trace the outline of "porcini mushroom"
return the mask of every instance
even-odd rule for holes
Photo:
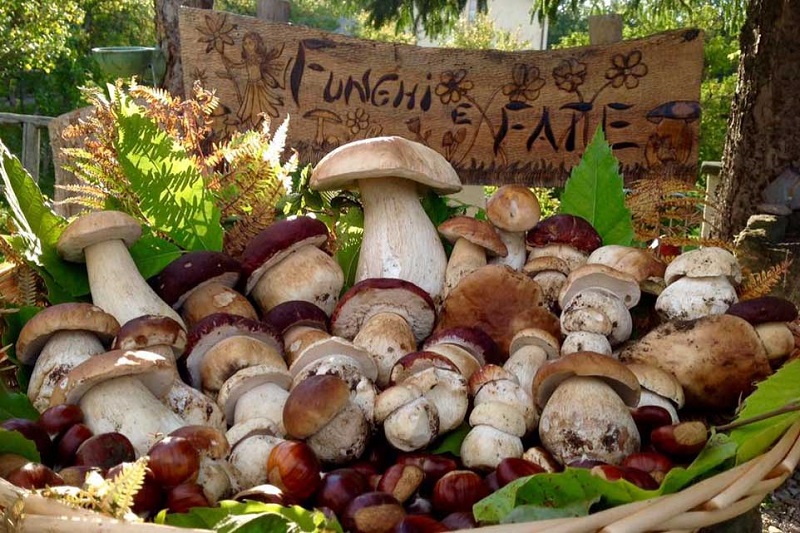
[[[638,363],[630,363],[626,365],[636,376],[641,388],[640,398],[636,407],[649,406],[658,406],[669,412],[673,423],[679,423],[677,410],[684,406],[684,395],[682,386],[673,375],[657,367],[648,364]]]
[[[427,146],[399,137],[378,137],[345,144],[326,155],[316,166],[311,176],[310,187],[315,190],[334,190],[357,184],[364,209],[364,233],[356,276],[357,281],[373,278],[398,278],[411,282],[425,291],[436,301],[443,293],[447,259],[436,229],[422,208],[418,196],[418,187],[428,187],[439,193],[454,193],[461,189],[460,181],[454,169],[442,155]]]
[[[794,335],[787,324],[797,319],[798,311],[793,303],[781,297],[769,296],[765,296],[737,302],[727,309],[727,314],[738,316],[748,321],[755,329],[765,348],[767,356],[771,363],[779,360],[791,354],[795,347]]]
[[[506,246],[498,234],[489,223],[466,216],[458,216],[449,219],[439,225],[438,230],[448,241],[454,244],[447,266],[445,277],[445,284],[444,297],[453,289],[464,276],[487,264],[487,255],[504,257],[509,253]],[[523,259],[525,251],[523,241],[522,248]]]
[[[304,350],[310,345],[318,341],[330,337],[328,330],[328,316],[322,309],[310,302],[295,300],[291,300],[280,304],[272,308],[264,317],[264,321],[274,327],[283,337],[287,365],[291,366]]]
[[[497,229],[498,233],[508,250],[508,254],[492,259],[491,263],[505,264],[517,271],[521,270],[526,261],[527,252],[525,238],[525,232],[533,228],[539,221],[541,213],[540,205],[536,196],[529,188],[522,185],[510,184],[499,187],[487,201],[486,214],[488,219]]]
[[[528,260],[544,256],[554,256],[566,261],[570,268],[572,270],[585,263],[590,253],[602,245],[602,240],[600,236],[587,220],[574,215],[564,214],[558,214],[541,220],[538,224],[527,233],[526,242],[529,252]]]

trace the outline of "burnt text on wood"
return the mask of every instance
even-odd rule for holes
[[[367,41],[300,27],[277,24],[231,14],[183,8],[180,15],[181,47],[186,84],[200,79],[205,87],[215,89],[221,101],[214,124],[219,135],[258,126],[264,116],[275,122],[290,117],[289,140],[304,162],[314,163],[336,146],[358,139],[383,135],[400,135],[425,144],[439,151],[456,167],[464,183],[516,183],[554,185],[563,183],[597,128],[601,126],[620,161],[627,181],[664,174],[695,179],[700,110],[698,105],[702,60],[702,34],[696,30],[681,30],[614,44],[549,51],[507,52],[425,48],[406,45]]]

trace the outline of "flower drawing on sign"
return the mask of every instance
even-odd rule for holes
[[[234,45],[234,40],[231,34],[237,27],[237,25],[229,23],[226,16],[216,16],[209,14],[204,17],[205,21],[205,27],[197,27],[198,31],[203,35],[198,41],[206,43],[206,53],[216,50],[219,54],[224,54],[225,45]]]
[[[642,62],[642,54],[639,50],[635,50],[626,55],[620,54],[615,54],[612,58],[612,67],[606,73],[605,78],[611,81],[611,86],[618,89],[624,85],[627,89],[633,89],[639,86],[639,79],[647,75],[648,71],[647,65]]]
[[[354,136],[358,135],[360,132],[366,130],[369,124],[369,113],[363,108],[360,107],[355,110],[347,112],[346,121],[346,126],[351,134]]]
[[[458,103],[465,94],[474,87],[472,81],[464,80],[468,72],[464,69],[447,70],[442,73],[440,77],[440,82],[435,89],[435,93],[443,104]]]
[[[445,151],[445,156],[448,160],[453,157],[459,146],[463,143],[466,138],[467,133],[466,129],[462,127],[457,129],[455,133],[450,130],[444,132],[441,144]]]
[[[504,85],[502,89],[503,94],[508,97],[510,102],[531,102],[536,100],[539,96],[541,88],[545,85],[545,80],[540,76],[540,72],[537,67],[519,63],[513,66],[512,71],[512,82]]]
[[[553,69],[553,77],[558,88],[569,93],[579,92],[579,88],[584,83],[587,72],[587,64],[579,61],[575,58],[570,58],[561,62]]]

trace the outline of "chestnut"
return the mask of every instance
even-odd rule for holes
[[[492,493],[500,489],[501,487],[498,480],[496,470],[494,470],[485,476],[484,480],[490,492]]]
[[[172,487],[183,484],[196,481],[200,466],[200,454],[191,441],[182,437],[166,437],[152,446],[148,453],[149,458],[148,465],[157,481],[166,487]]]
[[[79,406],[71,404],[61,404],[46,409],[41,415],[38,421],[39,425],[52,436],[58,435],[62,433],[74,424],[82,423],[84,419],[84,414]]]
[[[568,463],[567,466],[571,468],[579,468],[592,470],[591,469],[597,466],[603,466],[607,464],[603,461],[598,460],[594,459],[578,459]]]
[[[440,522],[431,517],[422,515],[410,515],[402,519],[393,529],[394,533],[437,533],[450,530]]]
[[[400,456],[397,461],[398,464],[408,464],[417,466],[421,468],[425,475],[425,483],[432,487],[442,476],[457,469],[459,464],[453,459],[444,455],[440,455],[421,453],[408,453]]]
[[[267,466],[267,475],[269,483],[274,485],[281,489],[288,498],[297,502],[302,502],[311,496],[317,489],[321,481],[320,476],[321,469],[320,464],[313,450],[305,442],[293,441],[283,441],[273,448],[269,455]]]
[[[152,469],[146,466],[144,480],[142,485],[134,497],[132,509],[135,514],[142,516],[148,516],[159,511],[163,506],[165,496],[163,488],[154,475]],[[105,478],[112,479],[119,475],[125,467],[132,463],[122,463],[110,469]]]
[[[108,469],[118,464],[125,462],[131,462],[135,460],[135,451],[129,439],[122,434],[117,432],[102,433],[104,434],[95,435],[86,440],[80,445],[75,454],[74,465],[96,466],[101,468]]]
[[[536,474],[543,473],[545,470],[538,465],[521,458],[508,457],[503,459],[498,465],[495,471],[498,484],[501,488],[513,481],[519,478]]]
[[[70,427],[56,438],[56,464],[63,466],[71,466],[75,461],[75,455],[78,449],[83,443],[94,435],[92,431],[86,424],[80,423],[76,423]]]
[[[63,479],[50,468],[40,463],[31,462],[10,472],[6,477],[7,481],[18,487],[26,489],[40,489],[49,486],[57,486],[64,485]]]
[[[205,495],[202,487],[195,483],[186,483],[169,488],[166,493],[166,506],[169,512],[174,513],[184,513],[195,507],[209,507],[210,503]]]
[[[369,492],[359,496],[350,502],[341,517],[345,530],[355,533],[380,533],[392,531],[395,527],[406,515],[405,511],[399,502],[391,495],[381,492]]]
[[[633,468],[646,472],[652,476],[657,482],[661,483],[668,472],[672,469],[673,465],[672,461],[666,455],[656,452],[638,452],[630,455],[623,460],[622,466]]]
[[[368,481],[359,471],[352,468],[342,468],[330,472],[324,475],[315,496],[315,505],[319,507],[326,507],[330,509],[338,516],[340,516],[348,504],[358,496],[371,490],[368,484]]]
[[[29,459],[23,456],[11,453],[0,454],[0,478],[5,479],[10,472],[29,463]]]
[[[459,511],[471,511],[473,504],[490,494],[489,490],[483,479],[474,472],[466,470],[456,470],[446,474],[437,481],[433,489],[432,500],[434,510],[441,514],[447,514]]]
[[[417,515],[430,515],[433,511],[433,505],[429,499],[417,494],[407,503],[404,505],[408,514]]]
[[[631,414],[639,432],[643,439],[649,436],[653,430],[659,427],[672,424],[672,415],[663,407],[652,405],[646,405],[632,409]]]
[[[232,498],[238,502],[253,501],[271,504],[286,505],[287,503],[283,493],[279,488],[268,484],[261,484],[239,492]]]
[[[16,431],[29,440],[33,441],[41,459],[41,463],[52,465],[53,457],[53,449],[52,442],[48,433],[44,428],[34,421],[22,418],[11,418],[1,422],[0,427],[9,431]]]
[[[449,529],[454,531],[458,530],[478,528],[478,525],[471,511],[464,511],[462,512],[457,512],[451,513],[440,521]]]
[[[179,428],[168,435],[171,437],[181,437],[186,439],[195,447],[202,457],[207,456],[214,459],[221,459],[227,457],[231,451],[231,447],[224,433],[213,427],[200,425],[189,425]]]
[[[708,431],[706,425],[700,421],[689,421],[659,427],[653,430],[650,435],[651,443],[655,449],[669,456],[684,458],[693,458],[704,448],[708,438]]]
[[[402,504],[411,497],[420,487],[424,478],[424,472],[420,467],[413,465],[395,464],[388,468],[381,477],[376,490],[390,494],[396,498]]]

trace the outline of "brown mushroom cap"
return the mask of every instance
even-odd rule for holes
[[[302,216],[296,218],[277,221],[262,231],[249,242],[242,255],[241,264],[243,273],[246,279],[246,294],[250,293],[266,271],[293,252],[306,245],[321,247],[327,242],[329,235],[328,229],[322,221],[309,217]]]
[[[115,318],[96,306],[86,303],[63,303],[46,308],[34,316],[24,325],[19,334],[16,346],[16,355],[19,361],[25,364],[33,364],[47,342],[57,331],[86,331],[94,334],[106,345],[110,343],[121,327]]]
[[[290,371],[293,379],[307,367],[316,361],[334,356],[344,356],[353,360],[358,366],[362,375],[371,381],[375,381],[378,372],[376,363],[367,351],[356,346],[351,342],[339,337],[334,336],[317,341],[307,347],[292,364]]]
[[[630,275],[640,283],[651,278],[663,278],[666,267],[664,262],[647,249],[618,245],[605,245],[592,252],[587,260],[588,264],[603,264]]]
[[[603,244],[599,234],[589,222],[579,216],[564,214],[560,214],[543,219],[527,233],[526,242],[529,247],[538,247],[553,244],[565,244],[587,254],[592,252]]]
[[[744,320],[735,315],[712,315],[690,321],[674,321],[660,325],[636,342],[622,350],[619,358],[626,362],[636,362],[654,365],[674,375],[683,387],[687,407],[712,410],[731,409],[737,405],[741,396],[751,393],[755,383],[769,375],[771,371],[764,347],[754,328]]]
[[[287,391],[291,384],[291,377],[286,370],[277,369],[270,365],[254,365],[238,371],[228,378],[219,390],[217,402],[224,410],[226,420],[232,423],[234,419],[234,412],[236,404],[241,396],[259,386],[269,384],[274,384]]]
[[[166,345],[171,347],[177,356],[182,353],[186,346],[187,340],[186,332],[180,324],[171,318],[158,315],[145,315],[128,321],[121,327],[114,341],[112,348],[126,350],[139,350],[158,345]]]
[[[490,224],[485,221],[466,216],[457,216],[449,219],[439,225],[438,230],[449,242],[454,243],[461,238],[486,250],[489,254],[504,257],[508,254],[508,249],[500,237]]]
[[[350,389],[345,381],[336,376],[326,375],[320,375],[309,377],[294,388],[291,392],[284,406],[283,419],[287,433],[290,437],[298,439],[305,439],[315,434],[332,420],[350,402]]]
[[[533,276],[542,272],[551,271],[559,272],[567,276],[571,270],[569,264],[564,260],[555,256],[541,256],[530,259],[523,267],[522,271],[531,276]]]
[[[499,362],[501,358],[499,348],[494,340],[482,330],[478,328],[465,326],[437,330],[425,340],[424,349],[428,349],[431,347],[442,344],[452,344],[464,349],[474,356],[480,365]]]
[[[396,314],[404,318],[409,324],[417,341],[420,342],[430,334],[435,320],[435,304],[427,292],[408,281],[392,278],[369,278],[356,283],[342,296],[331,316],[330,322],[332,334],[349,339],[353,339],[369,319],[376,314],[387,312]]]
[[[571,299],[577,294],[585,289],[601,288],[617,296],[629,310],[638,303],[641,296],[641,292],[638,281],[631,275],[602,264],[586,264],[570,272],[559,294],[559,305],[563,310],[567,307]]]
[[[201,382],[203,391],[214,393],[219,390],[228,379],[240,370],[252,366],[261,365],[288,372],[287,366],[282,355],[274,349],[274,345],[265,343],[251,337],[234,335],[218,342],[208,350],[201,364]]]
[[[111,240],[121,240],[129,247],[138,240],[141,235],[141,227],[138,221],[126,213],[115,211],[95,211],[81,216],[70,223],[60,236],[57,245],[58,254],[67,261],[74,262],[85,262],[84,249],[94,244]]]
[[[508,358],[510,343],[516,332],[529,327],[543,329],[555,337],[560,338],[560,327],[558,318],[543,306],[541,287],[526,275],[503,265],[487,265],[476,270],[467,276],[453,289],[444,302],[436,329],[437,332],[454,327],[475,327],[485,332],[496,342],[500,349],[499,364]]]
[[[559,338],[544,330],[536,328],[527,328],[517,332],[511,340],[510,348],[510,355],[526,346],[535,346],[542,349],[548,359],[557,359],[559,356],[560,345]]]
[[[540,204],[534,193],[526,186],[514,184],[500,186],[487,201],[486,211],[487,217],[493,225],[504,231],[519,233],[527,231],[534,227],[539,221],[541,214]]]
[[[738,316],[746,320],[752,325],[756,325],[768,322],[790,322],[795,320],[798,316],[798,311],[796,306],[790,301],[780,297],[770,296],[765,296],[746,300],[740,301],[732,305],[727,309],[726,313],[731,315]]]
[[[239,281],[242,269],[238,262],[222,252],[206,251],[192,251],[183,255],[164,268],[161,273],[152,280],[151,285],[157,294],[169,305],[178,310],[192,292],[205,284],[215,282],[233,288]]]
[[[533,383],[533,393],[537,406],[543,408],[559,384],[574,376],[593,377],[604,380],[612,388],[629,407],[635,407],[638,403],[641,389],[635,374],[623,364],[616,360],[605,355],[592,352],[576,352],[548,362],[539,368]]]
[[[333,190],[346,188],[352,183],[359,180],[378,178],[399,178],[411,180],[431,188],[442,195],[461,191],[461,185],[458,175],[450,163],[440,154],[427,146],[396,136],[389,136],[366,139],[345,144],[328,153],[315,167],[311,176],[310,187],[315,190]]]
[[[264,317],[263,321],[272,325],[280,334],[285,334],[287,330],[297,326],[313,327],[324,331],[328,330],[328,318],[323,310],[311,302],[298,300],[292,300],[281,303],[269,310]]]
[[[439,368],[458,373],[458,369],[455,364],[445,357],[434,352],[426,351],[410,352],[399,359],[394,365],[391,370],[390,385],[396,385],[402,383],[410,376],[428,368]]]
[[[636,376],[642,388],[664,397],[672,401],[679,408],[683,407],[685,399],[683,389],[681,385],[673,375],[653,365],[640,363],[630,363],[626,365]]]
[[[136,377],[152,392],[155,397],[160,398],[167,394],[177,376],[172,362],[157,354],[145,351],[115,350],[94,356],[73,368],[54,390],[51,399],[51,406],[59,405],[64,403],[77,404],[88,390],[99,384],[112,379],[124,377]]]

